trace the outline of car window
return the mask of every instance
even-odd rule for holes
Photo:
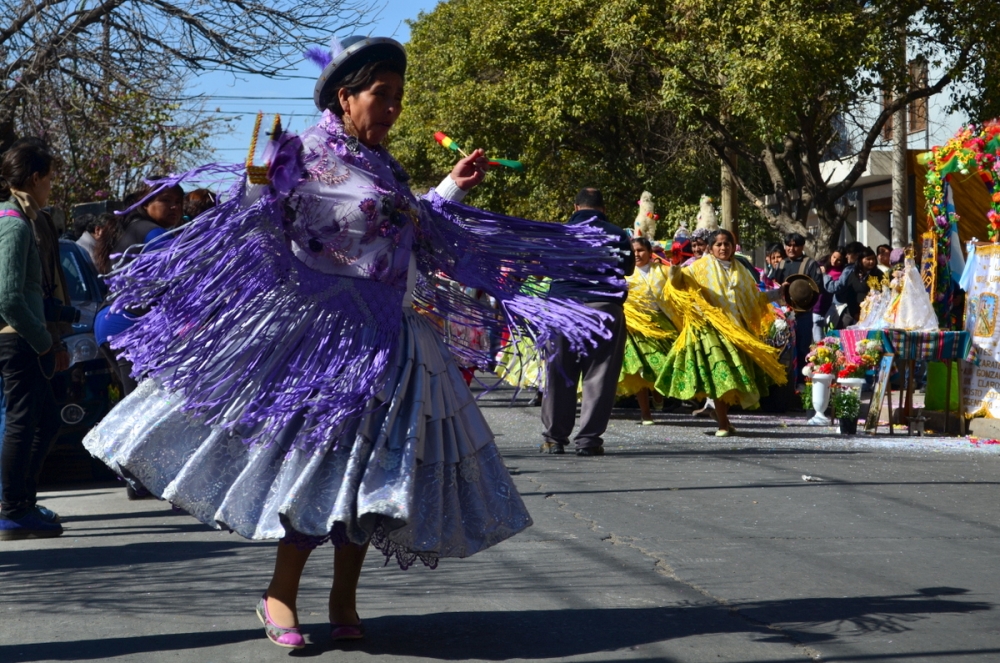
[[[97,293],[92,292],[85,275],[83,271],[84,267],[79,263],[79,257],[71,247],[60,244],[60,256],[62,268],[66,277],[70,300],[75,301],[91,301],[97,299]]]

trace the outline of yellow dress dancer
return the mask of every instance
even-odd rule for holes
[[[625,320],[627,333],[623,362],[618,385],[618,394],[624,396],[636,395],[641,410],[642,424],[653,424],[649,403],[649,390],[654,389],[657,378],[664,369],[668,355],[678,334],[677,318],[664,296],[664,289],[668,287],[668,277],[663,265],[652,261],[651,245],[645,237],[636,237],[632,242],[636,265],[634,273],[627,277],[628,287],[628,297],[624,305]]]
[[[670,269],[671,285],[663,292],[682,320],[679,335],[656,382],[656,389],[665,395],[685,400],[706,397],[714,399],[718,421],[717,436],[724,437],[736,433],[728,418],[729,406],[738,404],[745,409],[753,409],[772,384],[784,384],[787,380],[784,368],[778,361],[778,351],[762,342],[760,338],[773,319],[767,296],[760,292],[747,268],[733,258],[735,243],[731,233],[722,229],[715,234],[705,255],[689,266]]]
[[[518,390],[531,389],[539,393],[545,389],[545,362],[533,339],[526,337],[512,339],[508,337],[503,340],[502,349],[497,353],[495,372],[497,376]],[[529,278],[522,289],[522,293],[540,296],[548,291],[550,284],[548,279]]]

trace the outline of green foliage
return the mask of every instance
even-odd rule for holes
[[[892,110],[914,99],[935,95],[953,83],[957,102],[981,114],[1000,108],[995,86],[1000,50],[988,36],[997,33],[1000,0],[898,1],[810,0],[606,0],[597,14],[618,19],[605,24],[605,46],[654,70],[661,79],[659,98],[683,129],[699,132],[717,156],[731,155],[739,159],[734,171],[743,194],[775,230],[804,232],[807,215],[814,209],[821,222],[817,250],[829,249],[836,240],[844,218],[835,203],[860,176]],[[857,167],[841,182],[825,182],[819,164],[835,155],[857,155]],[[926,84],[907,79],[906,58],[921,58],[930,63],[932,76]],[[880,104],[883,89],[891,91],[885,113]],[[900,46],[903,31],[907,36],[906,53]]]
[[[846,419],[857,419],[860,413],[860,393],[857,389],[835,385],[832,389],[830,399],[835,418]]]
[[[664,229],[683,217],[691,227],[699,195],[717,190],[717,166],[689,135],[678,130],[673,114],[664,109],[658,98],[662,79],[640,51],[619,48],[608,38],[607,27],[621,18],[602,4],[586,0],[450,0],[411,23],[406,108],[389,141],[393,153],[408,168],[418,186],[433,186],[451,167],[455,156],[435,143],[433,133],[442,130],[467,150],[482,146],[489,156],[522,160],[526,168],[522,174],[499,168],[471,195],[478,206],[554,222],[568,217],[576,191],[587,185],[603,190],[611,220],[630,227],[637,210],[635,203],[643,189],[653,193]]]

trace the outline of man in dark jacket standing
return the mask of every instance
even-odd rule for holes
[[[622,275],[632,275],[635,264],[629,235],[621,228],[609,222],[604,213],[603,197],[599,189],[587,188],[580,191],[575,200],[575,211],[568,221],[570,225],[590,222],[615,238],[610,244],[619,253],[618,278],[612,283],[595,281],[587,284],[575,281],[553,281],[549,295],[577,300],[589,307],[608,314],[607,329],[611,332],[610,339],[601,339],[596,348],[590,348],[585,356],[578,355],[569,348],[565,339],[559,339],[553,356],[547,367],[547,386],[542,403],[542,422],[545,427],[541,451],[556,454],[563,454],[575,422],[577,385],[583,376],[583,395],[579,430],[574,440],[577,456],[598,456],[604,453],[602,436],[606,430],[614,403],[626,338],[623,307],[627,294],[627,284]],[[581,278],[607,276],[606,271],[602,270],[581,274]]]
[[[819,265],[814,259],[804,255],[805,237],[798,233],[789,233],[784,238],[786,257],[780,264],[774,275],[774,280],[778,283],[783,283],[791,276],[795,274],[803,274],[809,276],[819,287],[823,288],[823,275]],[[802,381],[801,370],[805,364],[805,358],[809,353],[811,344],[819,339],[814,337],[821,333],[821,316],[815,315],[811,312],[800,312],[795,315],[796,348],[798,379]]]

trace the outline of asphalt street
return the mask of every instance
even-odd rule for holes
[[[499,389],[481,402],[535,523],[528,531],[468,560],[444,560],[437,570],[385,566],[376,551],[370,555],[359,592],[367,639],[336,648],[327,641],[326,607],[333,551],[318,550],[306,570],[299,608],[310,647],[291,654],[266,642],[253,610],[270,574],[274,543],[252,543],[208,528],[159,501],[128,502],[120,484],[93,484],[46,491],[41,502],[62,514],[68,531],[59,539],[2,543],[0,550],[0,663],[48,661],[122,661],[177,662],[270,661],[313,656],[336,661],[548,661],[781,662],[785,661],[930,662],[1000,661],[1000,580],[996,571],[999,526],[997,446],[959,446],[916,438],[846,438],[804,425],[804,416],[736,415],[737,437],[716,439],[712,423],[683,413],[657,415],[658,426],[638,426],[636,411],[618,410],[607,435],[607,456],[596,458],[540,455],[539,411]]]

